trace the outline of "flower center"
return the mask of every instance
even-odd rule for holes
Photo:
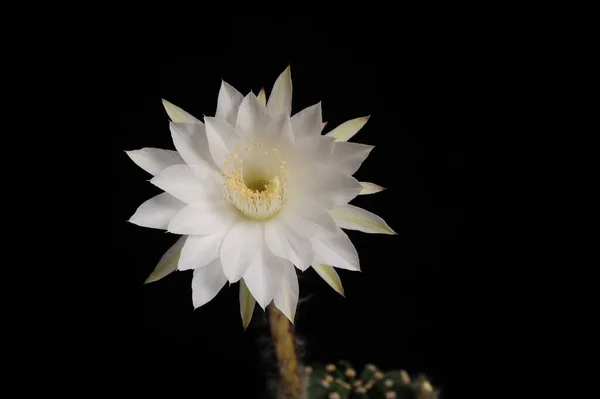
[[[265,144],[251,140],[244,150],[240,147],[231,153],[224,163],[221,172],[224,184],[224,193],[227,199],[248,218],[255,220],[266,220],[275,215],[281,208],[284,202],[290,166],[287,162],[287,156],[281,156],[278,148],[265,149]]]

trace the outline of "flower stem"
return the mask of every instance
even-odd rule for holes
[[[272,303],[268,307],[271,334],[273,339],[280,377],[282,393],[284,399],[304,399],[304,387],[301,369],[298,363],[297,356],[294,343],[293,328],[290,322],[284,314],[279,311]]]

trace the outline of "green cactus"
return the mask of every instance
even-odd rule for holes
[[[412,380],[406,371],[402,370],[382,371],[372,364],[366,365],[360,374],[346,361],[340,361],[336,364],[317,364],[305,367],[305,373],[307,380],[308,399],[422,399],[438,399],[438,391],[434,389],[426,378],[422,375]]]

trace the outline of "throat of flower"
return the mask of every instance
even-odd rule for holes
[[[265,152],[262,143],[253,143],[243,152],[238,150],[230,155],[224,163],[221,173],[224,184],[224,195],[243,215],[250,219],[257,220],[266,220],[276,215],[280,210],[285,200],[285,196],[289,169],[286,160],[281,158],[279,152],[276,148]]]

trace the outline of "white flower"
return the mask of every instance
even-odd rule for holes
[[[368,145],[346,142],[366,124],[368,117],[353,119],[324,135],[320,102],[291,116],[292,84],[289,67],[277,78],[267,102],[264,89],[257,96],[252,93],[244,96],[226,82],[221,84],[215,117],[204,117],[204,123],[180,108],[164,100],[163,104],[171,120],[170,129],[176,151],[148,148],[126,152],[135,163],[153,176],[150,182],[164,191],[141,205],[129,221],[140,226],[165,230],[182,236],[164,255],[147,282],[155,281],[175,270],[193,270],[192,297],[195,309],[213,299],[226,283],[240,282],[240,306],[244,328],[249,324],[255,301],[264,309],[271,301],[293,322],[299,291],[295,267],[303,271],[312,266],[326,282],[343,295],[342,285],[334,267],[359,271],[359,258],[355,248],[341,228],[373,233],[396,234],[380,217],[347,203],[360,194],[371,194],[384,189],[372,183],[360,182],[352,177],[374,147]]]

